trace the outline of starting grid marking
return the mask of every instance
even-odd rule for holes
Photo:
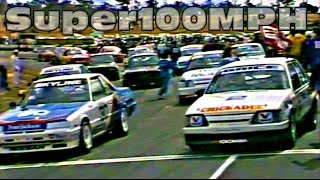
[[[239,157],[260,156],[280,155],[303,154],[320,154],[320,149],[298,149],[296,150],[288,150],[281,152],[259,153],[252,153],[231,155],[176,155],[154,156],[139,157],[117,158],[107,159],[87,160],[83,160],[69,161],[49,163],[26,164],[20,165],[14,165],[0,166],[0,170],[20,169],[33,168],[52,167],[71,166],[81,165],[104,164],[119,163],[142,162],[156,161],[175,160],[199,159],[201,159],[229,157],[226,162],[222,165],[210,179],[214,179],[221,175],[226,168],[234,161]]]

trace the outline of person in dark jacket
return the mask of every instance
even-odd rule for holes
[[[180,58],[178,57],[181,57],[181,52],[179,47],[178,46],[176,41],[173,41],[172,43],[171,52],[171,56],[170,54],[171,60],[174,62],[178,62],[176,61]]]
[[[208,43],[203,46],[202,52],[212,51],[217,50],[222,50],[224,49],[224,45],[220,43],[216,43],[214,38],[211,38]]]
[[[0,92],[4,90],[8,89],[7,73],[7,70],[5,66],[1,65],[0,66]]]
[[[170,82],[171,78],[172,75],[175,70],[175,66],[171,60],[169,58],[169,53],[162,53],[158,55],[160,56],[159,66],[159,70],[161,71],[162,85],[158,94],[159,95],[159,99],[164,99],[168,92],[170,86]]]
[[[314,31],[315,37],[308,41],[307,40],[306,46],[306,50],[307,58],[310,58],[310,71],[311,69],[310,85],[309,83],[310,88],[315,89],[319,94],[320,90],[320,28],[315,28]]]

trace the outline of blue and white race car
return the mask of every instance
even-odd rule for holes
[[[9,104],[12,109],[0,115],[0,154],[33,152],[55,150],[79,148],[83,152],[89,152],[93,145],[93,138],[111,131],[117,136],[125,136],[129,133],[128,119],[132,114],[136,108],[136,104],[133,93],[129,88],[123,87],[116,87],[106,78],[100,74],[89,73],[91,74],[80,74],[61,76],[42,79],[34,82],[28,90],[26,94],[18,104],[14,103]]]

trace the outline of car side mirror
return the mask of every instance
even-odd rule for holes
[[[204,96],[203,95],[205,91],[206,90],[200,90],[195,93],[197,96],[198,97]]]
[[[20,90],[18,93],[18,97],[24,97],[25,96],[27,91],[25,90]]]
[[[9,107],[12,109],[16,108],[17,106],[16,102],[11,102],[10,104],[9,102]]]

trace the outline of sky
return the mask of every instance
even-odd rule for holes
[[[198,4],[200,4],[206,1],[207,0],[183,0],[183,2],[190,3],[194,2]],[[318,0],[309,0],[308,3],[313,5],[318,6],[320,5],[320,1]],[[14,3],[18,1],[18,2],[25,3],[32,0],[7,0],[8,3]],[[104,2],[106,1],[111,4],[116,4],[116,0],[96,0],[96,1],[99,5],[99,2]],[[174,3],[177,0],[158,0],[159,4],[163,4],[164,1],[167,1],[169,5],[170,4]],[[263,5],[268,5],[272,3],[276,2],[276,0],[262,0],[263,1]],[[251,0],[251,1],[253,4],[257,4],[261,2],[261,0]],[[237,3],[242,4],[247,0],[237,0]],[[224,0],[213,0],[213,2],[217,3],[226,1]],[[304,0],[296,0],[296,3],[299,4]],[[145,0],[140,0],[140,2],[145,2]]]

